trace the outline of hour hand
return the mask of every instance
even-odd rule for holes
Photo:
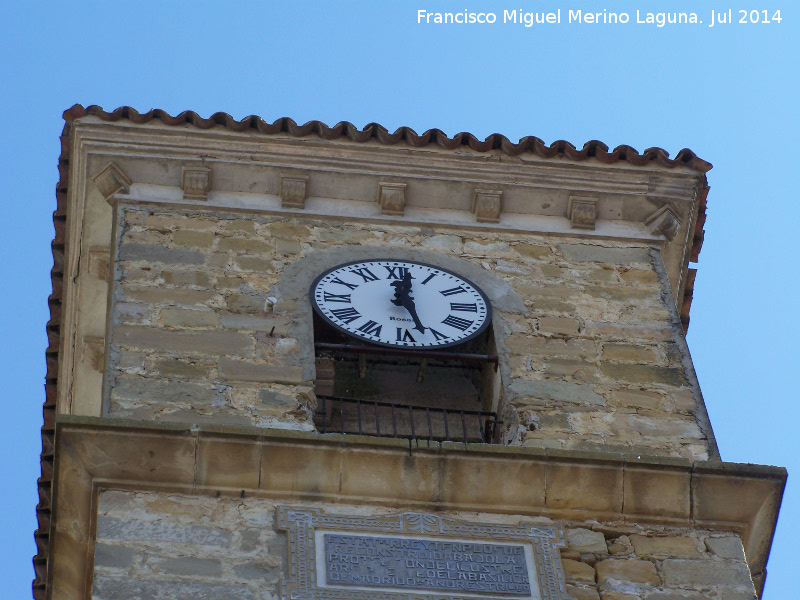
[[[417,314],[413,298],[408,295],[403,297],[402,304],[407,310],[411,316],[415,324],[414,328],[421,332],[419,333],[424,333],[426,328],[422,325]]]
[[[391,302],[397,306],[404,306],[412,318],[415,324],[414,328],[424,334],[426,328],[422,325],[417,314],[413,298],[410,295],[412,286],[410,273],[406,272],[402,280],[393,281],[391,285],[395,288],[395,297]]]

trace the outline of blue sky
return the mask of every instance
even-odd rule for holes
[[[133,2],[6,2],[0,11],[2,145],[2,281],[5,289],[0,298],[6,416],[0,425],[5,493],[0,496],[0,576],[7,598],[30,598],[43,386],[52,227],[62,111],[76,103],[101,105],[108,110],[127,104],[142,112],[157,107],[174,114],[189,109],[205,116],[224,110],[238,119],[254,113],[269,121],[285,115],[299,121],[380,123],[391,130],[405,124],[420,132],[437,127],[450,135],[467,130],[481,138],[496,131],[514,140],[532,134],[549,143],[562,138],[579,146],[591,139],[643,149],[658,145],[674,155],[687,146],[712,164],[705,244],[700,257],[689,342],[723,460],[787,466],[790,476],[770,562],[765,599],[791,597],[795,586],[792,540],[800,537],[800,496],[793,477],[800,472],[797,437],[798,294],[800,290],[797,255],[800,214],[796,206],[800,16],[786,0],[742,4],[747,20],[767,14],[771,23],[737,23],[741,15],[733,5],[734,23],[708,27],[712,10],[727,11],[731,3],[681,0],[511,1],[274,2],[146,1]],[[418,25],[417,10],[496,12],[495,25]],[[552,11],[562,8],[562,23],[530,26],[501,24],[503,10]],[[627,12],[632,20],[626,25],[567,23],[568,10]],[[696,12],[703,24],[658,26],[635,23],[637,8],[643,20],[647,12]]]

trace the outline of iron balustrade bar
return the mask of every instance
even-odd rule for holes
[[[496,413],[485,411],[457,410],[359,399],[321,395],[316,397],[320,404],[316,415],[322,418],[321,433],[327,433],[329,424],[342,434],[351,433],[353,428],[357,426],[357,433],[363,435],[373,435],[377,437],[409,437],[414,440],[418,439],[415,418],[415,414],[425,419],[428,430],[427,438],[433,442],[435,438],[442,439],[440,429],[437,435],[433,430],[443,424],[445,441],[479,441],[491,444],[498,424]],[[380,408],[388,408],[391,418],[392,432],[381,433],[380,423],[381,419]],[[450,437],[449,416],[455,416],[461,423],[461,439]],[[345,404],[355,405],[355,423],[351,423],[349,432],[345,424]],[[368,419],[369,411],[365,415],[362,411],[363,402],[372,404],[375,419],[373,432],[369,431],[372,427]],[[408,409],[408,422],[398,426],[395,408]],[[470,436],[469,430],[473,427],[467,423],[474,418],[478,433]],[[333,421],[338,417],[340,422],[338,428]],[[432,419],[433,414],[440,415],[441,419]],[[424,436],[424,432],[420,431],[419,436]],[[389,417],[384,413],[384,420]],[[402,432],[407,425],[407,430]]]
[[[319,342],[315,343],[315,350],[323,350],[382,355],[438,359],[445,360],[458,360],[466,362],[483,362],[498,365],[498,355],[492,355],[437,351],[431,351],[401,348],[393,348],[374,346],[364,346],[345,344],[339,344]]]

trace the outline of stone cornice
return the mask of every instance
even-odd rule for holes
[[[449,443],[409,445],[409,441],[243,428],[157,424],[59,415],[56,427],[56,480],[53,498],[54,512],[48,579],[52,599],[86,598],[92,576],[94,527],[98,491],[111,488],[199,494],[254,495],[289,501],[349,502],[428,510],[471,511],[578,520],[661,525],[735,531],[742,536],[753,578],[760,589],[786,478],[783,468],[627,455]]]

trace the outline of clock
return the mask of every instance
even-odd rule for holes
[[[491,305],[486,295],[478,286],[460,275],[439,267],[414,261],[381,259],[369,259],[339,265],[320,274],[312,284],[309,293],[311,303],[315,311],[325,322],[345,334],[382,346],[406,348],[445,348],[463,343],[480,335],[491,322]]]

